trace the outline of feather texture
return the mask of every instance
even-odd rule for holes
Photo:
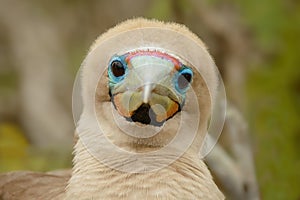
[[[69,179],[71,175],[71,171],[69,169],[68,171],[56,172],[42,173],[26,172],[28,171],[18,172],[13,172],[0,175],[0,200],[32,200],[34,199],[43,200],[64,199],[65,192],[65,188]]]
[[[70,184],[67,190],[67,199],[89,199],[111,199],[115,200],[120,199],[137,199],[148,199],[152,200],[165,199],[173,200],[180,199],[192,199],[215,200],[224,199],[223,195],[219,190],[213,181],[211,175],[204,162],[197,157],[192,157],[188,155],[183,156],[167,167],[155,172],[139,173],[126,173],[115,170],[98,163],[100,162],[90,155],[80,141],[76,145],[75,157],[74,160],[75,164],[72,178],[70,180]],[[119,157],[115,155],[116,162],[120,162]],[[154,158],[152,162],[160,162]]]
[[[197,199],[220,200],[225,198],[216,186],[208,169],[202,160],[198,156],[206,131],[212,103],[210,96],[214,96],[218,80],[214,67],[213,61],[206,49],[204,43],[184,26],[176,24],[138,18],[124,22],[101,35],[92,46],[88,55],[83,64],[82,85],[82,92],[84,108],[77,129],[79,131],[76,135],[77,139],[74,149],[74,164],[72,172],[53,173],[14,172],[0,175],[0,199],[6,200],[23,199],[39,199],[43,200],[52,199],[64,200],[107,199]],[[201,119],[192,124],[192,120],[197,116],[193,106],[195,102],[189,99],[190,93],[187,94],[186,103],[183,110],[166,122],[158,134],[144,139],[134,137],[124,134],[114,122],[113,109],[109,94],[108,77],[104,75],[99,79],[100,68],[107,64],[110,54],[117,50],[123,51],[125,49],[113,49],[123,44],[131,45],[131,48],[141,47],[140,45],[152,45],[151,49],[157,46],[162,47],[174,48],[174,52],[180,51],[193,59],[202,67],[201,74],[195,70],[195,76],[192,86],[196,92],[197,109],[201,109]],[[154,155],[144,161],[159,166],[168,158],[174,158],[174,162],[164,167],[154,171],[143,172],[143,165],[135,165],[136,159],[126,159],[116,151],[112,151],[111,147],[103,143],[103,137],[99,137],[99,132],[97,120],[101,123],[102,129],[108,138],[116,145],[130,151],[141,152],[154,151],[169,143],[175,136],[180,127],[185,127],[184,136],[188,137],[191,133],[191,127],[195,126],[197,129],[195,138],[189,148],[179,157],[171,151],[163,157]],[[107,154],[111,165],[122,166],[130,165],[137,169],[135,173],[129,173],[109,167],[95,156],[95,152]],[[138,32],[135,37],[119,39],[112,42],[112,38],[125,34],[129,31],[139,30],[141,29],[153,30],[149,36],[147,32]],[[184,41],[177,41],[183,38],[197,45],[199,52],[185,53],[191,50],[186,47]],[[110,44],[109,49],[96,50],[103,44]],[[161,32],[162,29],[171,31],[171,35],[166,35]],[[129,129],[134,133],[133,123],[129,124]],[[180,120],[183,115],[188,116],[181,124]],[[166,41],[174,36],[171,45]]]

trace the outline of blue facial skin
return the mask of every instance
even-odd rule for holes
[[[128,74],[129,72],[128,66],[126,60],[126,56],[127,58],[128,54],[125,54],[120,56],[116,55],[112,57],[109,63],[108,69],[109,85],[109,89],[110,95],[111,95],[112,90],[115,86],[117,84],[122,82]],[[180,106],[181,107],[184,105],[186,92],[189,88],[193,78],[193,71],[188,67],[184,65],[182,65],[181,69],[174,74],[173,81],[173,88],[174,86],[176,92],[183,97],[183,101]],[[112,63],[114,62],[119,62],[121,65],[125,73],[119,76],[115,76],[112,69]],[[186,80],[186,77],[189,77],[189,80]]]
[[[129,72],[127,64],[125,60],[126,56],[126,53],[125,55],[119,56],[116,55],[112,57],[109,63],[108,70],[109,82],[109,86],[110,88],[117,84],[118,83],[124,80],[124,79],[128,73]],[[113,74],[112,69],[112,63],[116,61],[122,63],[123,67],[125,71],[125,72],[122,76],[118,76],[118,77]]]
[[[173,81],[175,86],[175,88],[179,94],[184,95],[189,88],[190,84],[192,81],[193,77],[193,73],[191,69],[185,66],[183,66],[176,74],[174,77]],[[183,79],[183,75],[187,75],[190,76],[190,82],[184,78]]]

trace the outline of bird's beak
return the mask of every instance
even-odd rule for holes
[[[147,104],[147,102],[148,104],[151,97],[152,90],[154,89],[156,84],[150,83],[148,83],[144,86],[143,91],[143,103]]]
[[[133,66],[125,81],[116,89],[112,99],[113,102],[120,115],[124,116],[127,119],[136,122],[140,122],[144,124],[149,124],[160,125],[169,118],[176,114],[180,109],[178,99],[172,87],[172,74],[173,66],[167,64],[170,63],[160,63],[152,58],[148,58],[147,62],[141,63],[136,61]]]

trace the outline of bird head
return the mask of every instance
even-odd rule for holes
[[[199,38],[182,25],[160,22],[155,20],[135,19],[124,22],[102,34],[92,46],[81,67],[79,92],[82,97],[83,108],[77,124],[77,132],[81,140],[95,156],[106,152],[118,152],[118,155],[124,152],[118,149],[128,150],[132,152],[145,152],[162,149],[167,146],[180,152],[187,149],[192,152],[198,154],[205,136],[218,83],[218,77],[215,65],[205,46]],[[111,157],[105,156],[106,161]],[[118,151],[113,150],[117,146]]]
[[[119,114],[129,121],[147,125],[162,126],[165,121],[173,117],[176,113],[180,112],[185,103],[186,93],[190,86],[193,76],[193,72],[191,68],[183,64],[176,58],[166,53],[155,50],[137,50],[135,51],[126,53],[122,55],[114,55],[110,60],[108,66],[109,92],[111,99],[111,101]]]

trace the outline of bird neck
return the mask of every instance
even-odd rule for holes
[[[185,154],[169,165],[157,171],[144,173],[128,173],[119,171],[106,166],[93,156],[86,148],[82,141],[79,139],[75,146],[74,166],[73,169],[72,176],[66,189],[66,199],[144,199],[146,195],[150,199],[154,199],[160,196],[169,199],[200,199],[204,197],[208,197],[205,199],[222,199],[222,195],[213,181],[209,171],[203,161],[196,157],[189,154]],[[124,162],[117,158],[119,157],[116,157],[116,162]],[[156,161],[155,158],[151,162]],[[206,192],[208,191],[213,191],[210,193]]]

